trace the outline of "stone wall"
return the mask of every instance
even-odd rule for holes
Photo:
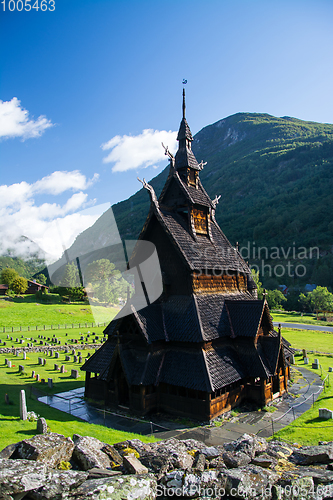
[[[208,446],[201,442],[189,439],[181,441],[173,439],[144,445],[140,440],[129,440],[112,446],[91,437],[74,435],[72,439],[53,433],[45,433],[9,446],[0,452],[0,498],[7,500],[19,499],[34,500],[125,500],[148,500],[173,498],[214,499],[248,499],[297,500],[329,499],[333,497],[333,442],[321,443],[316,446],[301,447],[274,441],[267,442],[262,438],[245,434],[235,441],[217,446]]]

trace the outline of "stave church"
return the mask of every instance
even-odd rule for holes
[[[245,401],[251,401],[261,407],[286,392],[293,349],[274,329],[266,300],[258,300],[256,286],[249,267],[236,248],[231,245],[217,223],[215,213],[218,197],[211,200],[200,182],[200,172],[205,164],[196,160],[191,148],[193,138],[185,116],[185,92],[183,91],[183,114],[177,137],[179,145],[175,157],[165,148],[170,160],[170,172],[158,200],[152,187],[144,181],[150,200],[150,210],[138,240],[152,243],[157,251],[163,284],[159,298],[143,307],[139,307],[134,295],[105,329],[106,342],[85,363],[81,369],[86,372],[85,397],[104,402],[106,408],[124,407],[141,416],[156,411],[208,421]],[[144,287],[144,283],[135,283],[135,289]]]

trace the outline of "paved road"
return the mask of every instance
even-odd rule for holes
[[[283,327],[297,329],[322,331],[325,332],[333,333],[333,327],[329,327],[304,324],[291,323],[287,323],[273,322],[273,326],[277,326],[281,325]]]

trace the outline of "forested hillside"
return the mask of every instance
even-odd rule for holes
[[[216,213],[217,221],[232,244],[239,242],[240,248],[250,248],[250,255],[243,256],[251,262],[257,261],[257,253],[253,259],[253,250],[263,245],[269,249],[269,260],[272,254],[270,249],[278,247],[295,254],[294,264],[306,261],[307,273],[302,277],[305,282],[313,281],[324,286],[333,286],[333,257],[332,253],[333,233],[333,125],[308,122],[288,117],[278,118],[265,114],[238,113],[204,128],[195,135],[192,147],[198,161],[204,160],[208,163],[199,175],[210,197],[222,194]],[[137,238],[149,210],[149,195],[142,189],[130,198],[112,207],[121,236],[127,239]],[[112,243],[111,233],[114,226],[110,209],[89,229],[79,235],[71,251],[78,255]],[[168,172],[168,167],[150,182],[158,195],[164,184]],[[320,247],[320,259],[306,257],[298,251],[299,247],[315,247]],[[290,283],[296,281],[288,276],[282,276],[280,281]],[[274,257],[277,263],[282,260]]]

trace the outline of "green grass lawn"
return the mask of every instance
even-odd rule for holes
[[[323,353],[333,353],[333,334],[331,333],[317,331],[305,330],[282,328],[282,333],[283,337],[287,339],[291,343],[293,348],[300,349],[306,349],[310,351],[317,351]]]
[[[49,328],[51,324],[55,326],[61,325],[64,329],[66,324],[68,329],[74,324],[92,324],[98,318],[99,323],[105,322],[109,323],[118,312],[120,308],[112,307],[94,306],[92,310],[89,304],[76,304],[64,303],[58,300],[58,296],[49,297],[53,303],[43,303],[35,299],[34,295],[24,297],[17,297],[11,300],[6,298],[0,298],[0,330],[4,328],[8,329],[12,328],[16,329],[20,327],[25,331],[29,325],[31,330],[40,329],[45,325]]]
[[[0,450],[9,444],[31,437],[36,434],[36,422],[22,421],[19,417],[19,394],[21,389],[25,389],[28,411],[33,411],[46,419],[50,430],[71,437],[75,433],[83,435],[89,435],[111,444],[127,439],[138,438],[146,442],[155,440],[151,438],[130,433],[122,432],[99,425],[90,424],[71,415],[54,409],[38,401],[32,389],[36,389],[42,394],[53,394],[73,389],[84,385],[85,372],[80,372],[80,379],[71,379],[71,368],[79,369],[78,363],[73,363],[73,355],[70,361],[65,361],[65,354],[61,351],[59,359],[39,353],[28,353],[28,359],[23,361],[22,354],[18,357],[11,354],[0,354],[0,420],[1,424],[0,443]],[[32,370],[39,374],[41,378],[46,379],[46,385],[31,378]],[[66,366],[67,372],[63,374],[54,370],[54,363]],[[46,366],[38,365],[38,357],[47,358]],[[54,385],[53,390],[47,387],[47,378],[52,378]],[[18,370],[19,365],[25,365],[25,374],[21,375]],[[88,353],[94,350],[81,350],[84,362]],[[4,364],[6,357],[12,361],[12,367],[10,368]],[[8,394],[10,401],[9,405],[5,403],[5,394]]]

